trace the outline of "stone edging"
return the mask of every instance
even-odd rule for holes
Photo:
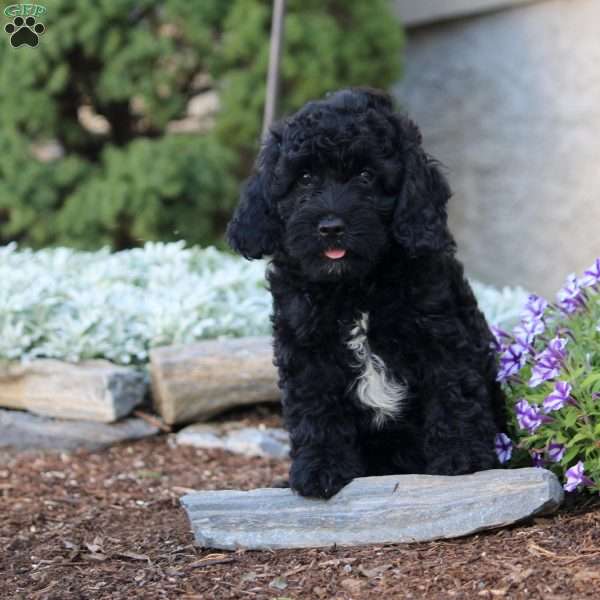
[[[501,9],[514,7],[544,0],[393,0],[393,10],[406,28],[415,27],[440,21],[470,16]]]

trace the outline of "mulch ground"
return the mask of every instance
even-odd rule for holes
[[[559,599],[600,597],[600,501],[595,497],[572,498],[556,517],[538,519],[516,527],[457,540],[407,545],[371,546],[358,549],[333,548],[316,550],[261,552],[218,552],[196,548],[178,498],[191,489],[250,488],[268,485],[285,477],[287,465],[284,461],[244,458],[221,452],[174,446],[168,434],[153,439],[117,446],[101,452],[49,453],[0,453],[0,598],[29,600],[178,599],[216,600],[225,599],[304,599],[487,598]],[[251,423],[277,424],[278,417],[263,409],[244,416]]]

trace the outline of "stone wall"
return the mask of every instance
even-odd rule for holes
[[[437,22],[447,19],[453,19],[510,7],[541,0],[393,0],[393,9],[404,25],[410,27],[427,23]]]
[[[451,201],[450,223],[459,243],[459,253],[471,275],[495,285],[520,284],[537,292],[553,295],[567,273],[587,267],[600,252],[600,2],[596,0],[549,0],[478,16],[409,30],[405,79],[396,88],[397,97],[422,128],[426,149],[446,165],[455,196]]]

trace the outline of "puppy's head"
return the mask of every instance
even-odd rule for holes
[[[450,195],[449,187],[433,161],[423,152],[419,130],[413,122],[394,112],[389,96],[370,89],[349,89],[339,91],[319,101],[310,102],[289,118],[277,123],[270,132],[258,157],[253,174],[246,183],[237,209],[228,228],[228,240],[233,249],[248,258],[281,253],[298,262],[306,276],[313,280],[331,280],[363,277],[375,266],[391,244],[398,244],[409,257],[444,251],[453,244],[447,229],[446,203]]]

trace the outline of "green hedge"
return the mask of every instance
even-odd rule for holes
[[[249,170],[261,127],[268,49],[271,2],[264,0],[164,0],[55,0],[42,20],[47,28],[37,47],[12,48],[6,39],[0,48],[0,244],[15,240],[35,247],[64,244],[90,249],[106,244],[118,249],[138,245],[141,241],[182,239],[203,245],[219,238],[236,199],[239,181]],[[400,75],[402,32],[385,0],[307,1],[290,0],[286,20],[286,44],[282,67],[282,111],[294,110],[310,98],[346,85],[390,86]],[[214,127],[207,133],[190,135],[167,131],[168,123],[184,118],[189,98],[208,91],[218,92],[220,106]],[[79,121],[82,107],[104,118],[110,127],[92,132]],[[51,141],[60,151],[42,159],[38,148]]]

